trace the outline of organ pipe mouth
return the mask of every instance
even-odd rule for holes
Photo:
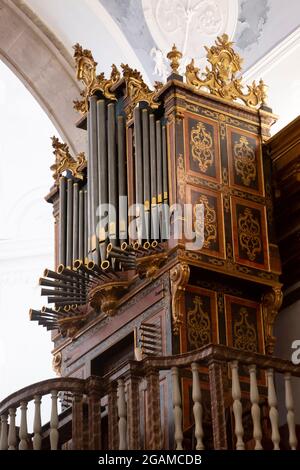
[[[30,309],[29,312],[29,317],[31,321],[32,319],[33,313],[33,309]]]
[[[65,266],[62,264],[60,264],[57,269],[57,272],[60,274],[62,274],[65,269]]]
[[[150,247],[150,243],[147,241],[146,241],[143,246],[144,249],[148,250]]]
[[[101,267],[103,271],[104,269],[104,271],[108,269],[109,269],[110,265],[110,262],[108,260],[104,260],[103,262],[102,260]]]
[[[44,277],[48,277],[49,271],[48,269],[45,269],[43,275]]]
[[[134,250],[138,250],[140,246],[139,242],[137,241],[133,243],[133,246]]]
[[[155,239],[151,244],[152,249],[153,248],[156,248],[158,245],[158,243]]]
[[[110,253],[112,251],[113,247],[112,243],[109,243],[107,247],[107,253]]]
[[[90,260],[87,265],[87,267],[89,270],[93,270],[95,267],[95,263],[91,260]]]
[[[75,270],[77,270],[83,265],[83,261],[79,259],[78,259],[74,261],[73,266]]]

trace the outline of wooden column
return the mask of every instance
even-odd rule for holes
[[[101,392],[100,385],[98,381],[91,377],[90,377],[88,385],[88,436],[89,444],[88,446],[89,450],[101,450],[102,445],[101,444]]]
[[[83,395],[79,393],[74,393],[72,403],[72,450],[83,450]]]
[[[113,382],[109,384],[108,397],[108,444],[109,450],[118,450],[118,420],[117,397],[117,384]]]
[[[160,390],[159,375],[159,371],[152,368],[148,368],[146,372],[147,390],[147,421],[146,444],[146,449],[153,450],[160,450],[162,446],[161,426],[160,405]]]
[[[225,409],[224,396],[225,392],[223,372],[223,363],[213,360],[209,362],[209,383],[210,389],[211,407],[212,425],[213,429],[214,449],[217,450],[223,450],[228,448],[227,443],[226,422]]]
[[[136,450],[140,449],[140,410],[139,389],[140,377],[136,376],[130,370],[130,373],[126,379],[127,399],[127,412],[128,434],[128,450]]]

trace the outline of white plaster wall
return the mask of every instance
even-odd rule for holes
[[[57,132],[41,108],[15,75],[0,61],[0,104],[1,108],[0,127],[0,400],[18,389],[40,380],[54,376],[51,365],[51,344],[50,333],[29,320],[28,313],[30,307],[37,308],[43,304],[37,283],[45,267],[53,267],[53,228],[52,207],[43,200],[52,184],[50,166],[53,160],[50,136]]]

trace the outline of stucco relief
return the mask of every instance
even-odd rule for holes
[[[142,0],[143,7],[145,18],[151,33],[159,49],[164,53],[168,51],[173,43],[175,42],[178,49],[186,56],[193,57],[203,53],[202,48],[203,45],[211,46],[216,36],[225,32],[232,38],[234,34],[237,22],[238,14],[238,0]]]

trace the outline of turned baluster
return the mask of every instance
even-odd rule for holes
[[[15,408],[10,408],[9,411],[9,424],[8,443],[8,450],[16,450],[17,446],[17,439],[15,422],[16,412]]]
[[[8,448],[8,426],[7,421],[8,419],[7,414],[3,414],[2,416],[1,414],[1,426],[0,445],[0,450],[7,450]]]
[[[289,432],[289,443],[292,450],[296,450],[298,442],[296,434],[295,416],[294,411],[294,403],[292,391],[291,376],[290,372],[284,375],[285,383],[285,403],[287,411],[287,421]]]
[[[180,390],[180,386],[179,371],[177,367],[172,367],[171,371],[172,377],[172,384],[173,406],[174,423],[175,427],[174,438],[176,445],[176,450],[183,450],[182,443],[183,440],[182,421],[181,394]]]
[[[33,449],[36,450],[41,450],[42,443],[41,430],[41,413],[40,409],[41,403],[41,398],[39,395],[35,395],[37,396],[34,396],[34,403],[35,407],[34,414],[34,422],[33,429],[34,433],[33,442]]]
[[[236,446],[236,450],[244,450],[245,446],[243,440],[244,431],[242,421],[242,413],[241,392],[239,379],[238,372],[238,363],[239,362],[235,361],[231,363],[232,379],[232,390],[233,406],[233,410],[235,422],[235,433],[237,440]]]
[[[252,405],[251,408],[251,412],[253,424],[253,437],[255,441],[255,450],[262,450],[263,448],[261,442],[262,437],[261,420],[261,416],[259,404],[259,395],[257,383],[256,370],[256,366],[252,364],[249,368],[250,378],[250,400]]]
[[[119,450],[126,450],[127,448],[127,406],[125,396],[125,389],[124,382],[121,378],[118,381],[118,403],[117,401],[118,410],[119,424],[118,422],[119,436]]]
[[[269,369],[266,373],[267,377],[268,389],[268,403],[270,408],[269,412],[269,416],[271,424],[272,433],[271,438],[274,445],[273,450],[280,450],[279,445],[280,440],[279,427],[279,418],[277,408],[277,399],[274,382],[274,373],[273,369]]]
[[[27,417],[27,402],[24,401],[20,403],[21,417],[19,433],[19,437],[20,441],[19,446],[19,450],[27,450],[28,448],[28,444],[27,440],[28,438]]]
[[[204,434],[203,431],[202,419],[203,413],[203,409],[201,401],[201,390],[199,374],[198,365],[197,363],[192,363],[191,365],[193,381],[192,384],[192,398],[194,403],[193,407],[193,411],[195,422],[195,430],[196,446],[196,450],[204,450],[203,439]]]
[[[59,423],[58,419],[57,398],[57,391],[53,390],[52,392],[51,390],[51,403],[52,401],[51,409],[50,430],[50,440],[51,450],[57,450],[59,437],[58,428],[58,423]]]

